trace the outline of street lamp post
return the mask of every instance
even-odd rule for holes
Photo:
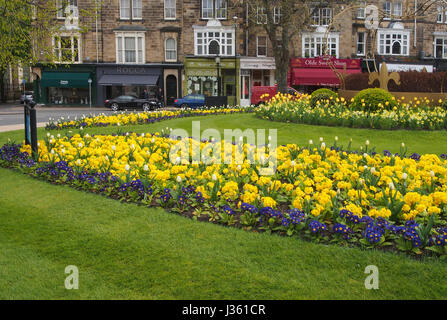
[[[215,60],[217,67],[217,73],[218,89],[218,96],[221,96],[221,83],[220,70],[220,66],[221,60],[219,56],[217,55],[215,59]]]
[[[88,80],[89,86],[89,104],[91,110],[92,105],[91,90],[92,79],[89,78]]]

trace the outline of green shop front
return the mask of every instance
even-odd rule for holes
[[[237,95],[239,84],[238,78],[239,63],[239,59],[219,57],[217,60],[216,57],[208,58],[185,57],[185,73],[184,94],[202,94],[206,96],[227,96],[229,105],[235,105],[239,104],[239,99]]]
[[[92,105],[96,105],[96,66],[76,65],[68,65],[70,66],[40,67],[40,71],[36,80],[34,83],[36,95],[36,102],[48,105],[62,105],[85,106],[89,106],[91,101]]]

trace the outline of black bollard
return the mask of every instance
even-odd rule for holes
[[[38,151],[37,138],[37,118],[35,106],[37,102],[26,100],[25,103],[25,141],[27,144],[31,144],[32,154],[33,158],[37,160]]]
[[[30,112],[29,107],[27,101],[25,101],[24,106],[24,116],[25,134],[25,143],[26,145],[30,145],[31,144],[31,140],[30,121]]]

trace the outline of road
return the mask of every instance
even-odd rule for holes
[[[71,107],[50,107],[36,106],[37,114],[37,121],[39,128],[49,122],[49,118],[56,119],[56,120],[62,117],[73,119],[76,117],[80,118],[84,115],[97,114],[103,113],[108,114],[112,114],[111,109],[101,108],[91,108],[93,109],[82,107],[83,108]],[[0,132],[22,129],[24,128],[24,113],[23,106],[17,105],[4,105],[0,105]],[[173,108],[165,108],[169,110]]]

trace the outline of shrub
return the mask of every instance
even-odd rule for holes
[[[382,89],[378,88],[372,88],[363,90],[356,95],[353,102],[351,103],[350,107],[355,110],[374,111],[381,109],[391,109],[397,105],[395,98],[388,92]]]
[[[436,93],[441,92],[441,85],[443,92],[447,92],[447,76],[446,72],[438,72],[434,73],[413,71],[409,71],[405,72],[399,72],[401,85],[398,86],[394,81],[390,81],[388,85],[389,92],[431,92]],[[372,88],[380,86],[378,80],[375,81],[369,86],[369,73],[360,73],[358,74],[352,74],[347,76],[345,80],[345,86],[346,90],[362,90],[368,88]]]
[[[323,88],[317,90],[312,93],[310,101],[310,105],[311,107],[315,107],[316,106],[318,101],[323,101],[330,100],[335,101],[335,100],[338,96],[338,94],[329,89]]]

